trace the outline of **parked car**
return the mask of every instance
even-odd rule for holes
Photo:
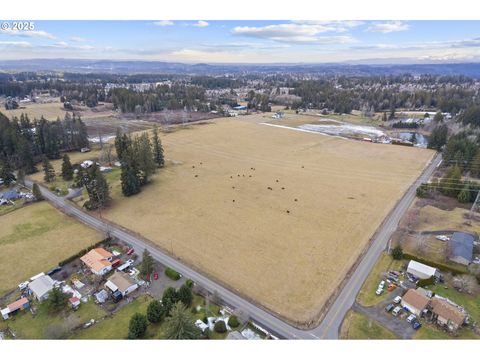
[[[412,314],[408,316],[406,320],[407,320],[408,323],[412,323],[412,322],[416,321],[416,316],[413,314]]]
[[[158,276],[159,277],[157,272],[154,272],[153,275],[154,280],[158,280]]]
[[[385,307],[385,311],[388,312],[390,312],[394,309],[395,305],[393,304],[389,304]]]
[[[116,268],[120,266],[121,264],[122,266],[122,260],[120,259],[115,259],[112,263],[112,268]]]
[[[380,286],[378,287],[383,289],[385,285],[385,281],[383,280],[382,280],[379,285]]]
[[[132,255],[134,252],[135,251],[134,248],[130,248],[127,252],[126,254],[128,255]]]
[[[383,292],[384,291],[383,288],[379,287],[376,291],[376,295],[381,295]]]
[[[398,306],[394,308],[392,312],[393,317],[394,316],[398,316],[401,313],[402,309],[400,306]]]
[[[400,303],[402,299],[401,296],[397,296],[393,301],[395,304],[399,304]]]
[[[416,320],[412,323],[412,327],[414,330],[418,330],[421,326],[421,323]]]
[[[46,275],[50,276],[51,275],[52,275],[62,270],[62,267],[60,266],[58,266],[54,268],[47,272]]]
[[[26,289],[29,283],[29,281],[24,281],[26,282],[23,282],[18,285],[19,289],[23,291],[24,290]]]
[[[390,283],[387,289],[389,292],[390,292],[397,288],[397,287],[396,285],[392,283],[391,285]]]

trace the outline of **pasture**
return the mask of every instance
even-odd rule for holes
[[[64,215],[46,202],[41,202],[29,205],[4,215],[0,216],[0,224],[2,231],[0,235],[0,295],[4,294],[32,276],[49,270],[63,260],[94,243],[101,241],[101,234],[90,228]]]
[[[253,115],[234,119],[220,119],[211,124],[193,125],[161,136],[168,163],[138,195],[128,198],[114,196],[111,207],[103,215],[111,220],[144,236],[177,257],[292,322],[304,325],[318,321],[326,302],[333,294],[367,245],[371,237],[386,215],[434,155],[430,150],[358,142],[259,124],[265,117]]]

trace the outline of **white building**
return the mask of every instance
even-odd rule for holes
[[[411,260],[408,265],[407,272],[408,273],[420,279],[427,279],[431,277],[438,278],[441,276],[440,272],[435,268],[413,260]]]
[[[55,282],[50,276],[46,275],[42,275],[42,276],[37,278],[33,281],[29,283],[28,287],[30,291],[35,297],[39,302],[41,302],[47,299],[50,292],[54,287]]]

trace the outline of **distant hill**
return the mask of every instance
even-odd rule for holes
[[[146,61],[83,60],[68,59],[33,59],[29,60],[0,60],[0,71],[58,71],[88,73],[113,73],[124,74],[147,73],[182,74],[230,74],[247,72],[252,73],[311,73],[329,75],[346,75],[355,76],[408,74],[417,75],[427,74],[444,75],[463,75],[475,78],[480,78],[480,63],[454,63],[448,64],[444,63],[430,64],[374,64],[349,64],[345,63],[325,64],[203,64],[188,64],[172,62]]]

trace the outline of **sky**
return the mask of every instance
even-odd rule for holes
[[[186,21],[153,20],[147,21],[33,21],[34,30],[12,31],[13,21],[0,21],[0,60],[59,58],[162,61],[192,63],[333,63],[337,62],[370,63],[473,62],[480,61],[480,21],[344,21],[210,21],[206,20]]]

